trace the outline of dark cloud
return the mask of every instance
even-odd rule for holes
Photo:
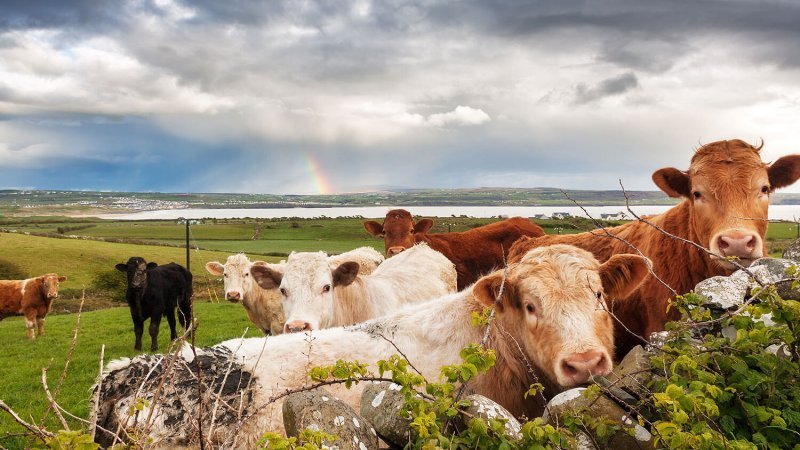
[[[626,73],[600,81],[597,85],[589,86],[582,84],[577,86],[575,92],[575,104],[586,104],[606,97],[619,95],[638,87],[638,80],[635,74],[631,73]]]

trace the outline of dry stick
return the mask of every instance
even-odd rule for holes
[[[4,402],[0,399],[0,408],[10,414],[15,421],[32,432],[33,434],[43,442],[46,442],[47,438],[53,438],[55,434],[47,431],[32,424],[26,422],[14,411]]]
[[[96,390],[93,395],[93,405],[90,414],[90,429],[89,431],[92,438],[94,440],[96,432],[99,408],[99,404],[101,387],[103,370],[104,358],[105,344],[102,344],[100,350],[99,365],[99,369],[96,381]]]
[[[77,338],[80,327],[81,314],[85,299],[85,291],[83,289],[79,309],[76,319],[76,324],[73,332],[73,336],[69,350],[66,358],[65,365],[58,382],[53,397],[57,398],[66,376],[71,359],[77,342]],[[53,405],[48,405],[48,407],[44,414],[40,422],[40,426],[43,426]]]
[[[49,408],[53,409],[65,430],[70,432],[70,429],[66,421],[63,416],[59,412],[54,398],[51,394],[47,384],[47,377],[46,379],[47,370],[46,368],[42,368],[41,382],[49,402]]]
[[[145,421],[145,431],[149,430],[153,414],[161,400],[161,395],[166,381],[170,376],[172,372],[172,367],[179,356],[182,348],[182,344],[184,337],[182,337],[170,345],[175,347],[174,351],[170,348],[168,353],[170,356],[167,367],[165,369],[162,375],[159,383],[154,394],[152,403]],[[186,331],[184,333],[185,336]]]
[[[194,331],[196,327],[195,324],[194,310],[192,306],[191,315],[191,328],[192,332],[190,336],[191,338],[191,348],[194,358],[195,366],[197,371],[198,385],[198,413],[197,422],[199,438],[200,449],[205,450],[205,445],[202,428],[203,406],[202,377],[202,371],[197,356],[195,341],[195,335]]]
[[[250,327],[246,327],[240,339],[239,345],[236,350],[232,351],[229,360],[228,367],[220,384],[219,391],[215,394],[216,398],[212,412],[211,421],[208,432],[209,439],[212,435],[215,424],[216,415],[219,403],[221,400],[222,391],[229,375],[232,369],[235,353],[240,349],[243,344],[243,340]],[[212,389],[211,393],[214,394]]]
[[[429,384],[423,373],[415,367],[411,361],[404,352],[402,352],[398,346],[394,342],[388,338],[382,333],[375,333],[377,334],[370,333],[383,339],[387,342],[391,344],[404,359],[414,371],[422,377],[423,381],[426,385]]]
[[[223,447],[227,444],[229,439],[233,438],[233,443],[234,445],[238,437],[238,433],[241,429],[241,426],[245,419],[242,418],[242,411],[244,407],[244,402],[243,397],[245,391],[249,391],[254,378],[256,377],[252,376],[255,372],[260,363],[262,355],[263,355],[270,337],[264,337],[262,348],[261,348],[251,371],[251,375],[244,389],[241,393],[241,399],[238,412],[237,413],[237,423],[236,432],[231,434],[223,443]],[[235,445],[230,446],[235,447]]]

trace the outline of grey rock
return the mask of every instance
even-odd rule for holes
[[[292,437],[297,436],[302,430],[307,429],[321,431],[338,437],[334,444],[338,449],[370,450],[379,448],[379,440],[375,431],[365,419],[361,417],[347,404],[339,400],[327,391],[320,388],[311,391],[301,392],[287,396],[283,405],[283,416],[286,435]]]
[[[611,448],[619,450],[631,450],[654,449],[653,438],[650,432],[636,422],[625,410],[612,400],[602,394],[594,400],[583,395],[585,388],[575,388],[554,396],[548,404],[543,419],[549,423],[555,423],[557,417],[570,410],[577,411],[588,409],[590,414],[595,417],[606,417],[619,423],[623,428],[601,444],[606,448]],[[595,441],[601,441],[595,437]]]
[[[507,410],[503,407],[495,402],[481,395],[475,394],[463,398],[470,402],[470,406],[465,409],[462,416],[465,422],[474,417],[482,418],[487,420],[492,419],[504,419],[506,434],[510,439],[519,440],[522,438],[521,429],[521,425],[517,419]]]
[[[764,284],[776,284],[777,292],[783,299],[792,300],[800,300],[800,289],[792,289],[791,275],[787,274],[787,269],[798,264],[797,262],[786,259],[774,258],[761,258],[754,262],[748,269]],[[760,286],[754,281],[750,284],[751,290]]]
[[[647,394],[647,388],[653,376],[650,359],[655,353],[646,351],[642,346],[637,345],[621,361],[606,378],[611,384],[611,386],[622,389],[633,394],[639,398],[644,398]],[[614,394],[620,400],[628,401],[624,396]]]
[[[800,239],[798,239],[788,246],[788,247],[784,252],[782,256],[786,259],[792,260],[796,262],[800,262]]]
[[[733,277],[715,276],[702,281],[695,286],[694,291],[697,294],[702,295],[708,299],[705,303],[706,306],[725,310],[739,307],[744,301],[750,286],[750,281],[748,277]]]
[[[651,333],[647,347],[647,351],[656,351],[662,348],[666,343],[669,338],[669,332],[665,331]]]
[[[402,447],[407,443],[416,439],[417,437],[410,425],[410,419],[403,416],[401,411],[404,401],[403,396],[400,392],[400,385],[388,382],[367,384],[362,394],[361,403],[361,415],[370,422],[380,437],[388,443]]]

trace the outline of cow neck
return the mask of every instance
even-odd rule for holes
[[[686,293],[702,280],[711,276],[727,274],[725,270],[714,264],[705,252],[690,244],[667,236],[645,223],[640,223],[639,226],[649,227],[658,238],[656,242],[650,243],[650,247],[657,245],[659,250],[665,255],[669,255],[674,261],[663,261],[665,281],[674,289],[680,293]],[[652,218],[651,222],[674,236],[702,245],[693,225],[693,211],[689,201],[685,200],[659,216]],[[645,254],[653,255],[651,251]]]
[[[474,392],[490,398],[502,405],[517,417],[524,415],[528,417],[541,416],[546,403],[540,395],[526,400],[524,395],[533,383],[541,383],[545,388],[545,392],[549,397],[561,391],[557,385],[549,381],[542,371],[538,369],[523,350],[523,343],[516,338],[503,323],[503,317],[496,315],[490,326],[485,348],[494,350],[496,359],[494,365],[486,373],[475,380],[470,387]],[[470,296],[469,305],[470,321],[473,312],[482,313],[484,306]],[[486,332],[485,325],[480,331],[483,337]]]

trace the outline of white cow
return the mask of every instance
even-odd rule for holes
[[[285,322],[280,292],[276,289],[264,289],[254,283],[249,269],[254,266],[261,266],[279,270],[286,263],[272,264],[261,261],[251,262],[246,255],[239,253],[228,257],[224,265],[216,261],[208,262],[205,266],[208,272],[216,276],[224,276],[224,286],[226,299],[232,302],[241,302],[250,320],[266,334],[282,334]],[[328,257],[329,264],[335,267],[345,261],[354,261],[358,263],[362,273],[372,273],[384,259],[383,255],[371,247],[362,247],[337,255]]]
[[[280,288],[286,320],[284,332],[306,331],[353,324],[389,313],[408,303],[420,302],[456,291],[457,275],[453,263],[440,253],[424,244],[413,247],[400,255],[385,261],[370,275],[361,275],[358,264],[350,261],[343,262],[336,267],[329,265],[327,256],[323,252],[309,253],[292,253],[284,266],[279,268],[255,266],[250,269],[254,279],[264,289]]]
[[[373,363],[398,353],[395,344],[429,381],[437,380],[442,366],[460,363],[460,349],[483,340],[486,326],[473,327],[471,314],[493,305],[496,313],[485,345],[496,352],[495,366],[475,379],[466,390],[492,398],[517,416],[537,417],[542,412],[543,399],[523,397],[532,382],[543,381],[548,396],[588,380],[592,375],[605,375],[612,369],[613,327],[605,306],[606,300],[625,298],[649,273],[644,259],[634,255],[616,255],[601,265],[590,253],[572,246],[558,245],[533,249],[506,271],[493,272],[463,291],[402,309],[394,314],[354,326],[264,338],[234,339],[200,352],[204,364],[230,368],[225,389],[214,388],[237,412],[240,405],[245,414],[214,415],[215,429],[205,428],[208,439],[227,448],[251,448],[265,431],[284,433],[280,401],[270,402],[270,398],[291,389],[311,383],[306,373],[309,367],[330,365],[341,359]],[[120,421],[131,426],[143,423],[153,410],[147,435],[157,447],[195,446],[192,429],[197,420],[196,379],[185,371],[170,375],[171,385],[162,391],[160,403],[151,403],[161,377],[155,377],[143,385],[141,378],[157,364],[168,364],[151,355],[111,363],[101,385],[99,425],[115,431]],[[358,410],[362,384],[349,389],[335,385],[327,387],[340,398]],[[192,367],[192,352],[185,350],[175,367]],[[143,409],[131,416],[136,398],[147,400]],[[206,422],[213,421],[207,413]]]

